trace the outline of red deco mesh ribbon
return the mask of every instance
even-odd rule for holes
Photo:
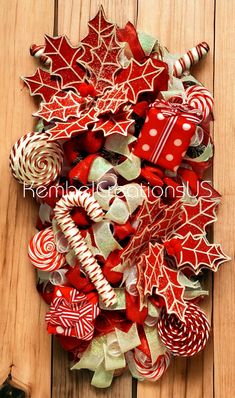
[[[189,304],[185,314],[185,322],[180,321],[174,314],[168,315],[163,308],[158,324],[158,329],[159,335],[164,345],[170,350],[172,354],[179,356],[191,356],[196,354],[204,348],[209,338],[210,326],[205,314],[200,308],[193,304]]]
[[[48,332],[52,334],[58,334],[60,335],[76,337],[83,340],[89,340],[93,337],[94,329],[93,321],[99,315],[99,309],[97,305],[90,302],[84,294],[79,292],[75,289],[68,287],[56,287],[54,293],[54,298],[51,304],[50,312],[46,314],[46,321],[48,325]]]

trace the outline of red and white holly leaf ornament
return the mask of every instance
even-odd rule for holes
[[[97,115],[100,115],[105,114],[110,112],[114,114],[123,106],[125,105],[128,100],[127,95],[127,90],[123,90],[121,87],[115,86],[112,89],[108,90],[104,93],[102,97],[98,98],[96,105],[97,111]]]
[[[64,89],[72,88],[79,92],[79,86],[84,80],[86,76],[86,71],[82,66],[77,63],[77,59],[80,53],[80,48],[72,46],[66,36],[51,37],[47,35],[45,37],[45,46],[44,55],[48,57],[51,61],[51,71],[52,75],[60,76],[61,80],[61,87]]]
[[[159,277],[162,276],[162,268],[165,263],[164,258],[164,246],[161,244],[155,243],[154,245],[150,243],[149,244],[148,252],[143,254],[142,256],[142,260],[145,264],[144,275],[144,294],[147,295],[147,294],[152,295],[153,291],[154,288],[158,288],[159,284]]]
[[[34,75],[26,77],[23,78],[23,80],[29,88],[31,96],[40,95],[45,102],[49,102],[53,96],[59,94],[57,93],[61,92],[61,88],[60,83],[57,77],[52,77],[50,73],[39,68],[38,68],[35,73]]]
[[[140,256],[145,250],[151,238],[151,233],[148,227],[147,227],[143,230],[141,230],[138,234],[138,232],[132,236],[127,246],[124,248],[120,258],[121,258],[122,263],[126,265],[126,266],[134,264],[138,260]]]
[[[164,213],[161,219],[152,226],[152,236],[154,237],[161,238],[164,240],[169,239],[169,238],[174,232],[176,227],[178,227],[181,222],[182,207],[182,203],[181,200],[178,200],[171,205],[172,206],[167,206],[164,211]]]
[[[207,268],[213,271],[217,271],[220,265],[225,262],[229,260],[229,257],[224,254],[220,244],[210,244],[207,240],[205,236],[200,236],[196,237],[191,234],[193,233],[188,233],[186,237],[182,238],[177,238],[181,245],[182,249],[178,251],[175,255],[177,267],[179,269],[190,268],[196,275],[200,272],[202,268]]]
[[[122,67],[119,62],[120,54],[122,48],[116,40],[116,27],[110,35],[106,36],[100,38],[100,46],[96,48],[92,48],[91,51],[92,58],[90,62],[83,65],[89,72],[89,82],[95,87],[97,94],[102,94],[105,88],[109,87],[114,85],[114,81],[116,72]]]
[[[117,40],[117,29],[116,25],[110,23],[106,20],[102,8],[96,18],[89,23],[89,33],[86,39],[82,40],[82,47],[84,47],[83,55],[80,55],[78,62],[82,64],[89,73],[89,82],[92,83],[96,90],[97,94],[102,94],[105,88],[109,87],[114,85],[115,76],[118,70],[121,69],[121,65],[119,61],[121,52],[123,47]],[[94,27],[94,21],[95,23],[95,30]],[[98,46],[95,46],[96,42]]]
[[[46,103],[42,103],[38,112],[35,113],[34,116],[37,116],[49,122],[55,119],[66,121],[70,118],[77,118],[81,116],[81,111],[84,109],[88,102],[86,99],[78,95],[71,91],[70,91],[63,96],[53,96],[52,101]]]
[[[176,314],[179,319],[184,320],[184,316],[187,306],[183,298],[185,287],[181,285],[178,279],[178,272],[164,265],[163,265],[161,269],[162,274],[159,278],[159,284],[157,290],[156,288],[156,293],[163,297],[166,305],[166,310],[168,314]]]
[[[145,200],[143,204],[138,212],[136,216],[136,221],[138,222],[137,231],[138,232],[145,229],[147,226],[151,228],[151,227],[154,223],[156,220],[162,213],[165,207],[162,203],[160,198],[156,198],[158,199],[152,201],[150,200]]]
[[[125,136],[127,136],[129,128],[136,122],[130,118],[130,116],[132,112],[131,110],[125,110],[121,112],[116,114],[111,114],[103,115],[95,124],[93,128],[93,131],[102,131],[104,134],[104,136],[108,136],[112,134],[119,134]]]
[[[190,204],[182,204],[182,209],[183,211],[180,226],[175,229],[175,234],[183,236],[187,235],[190,231],[194,236],[202,235],[206,235],[206,226],[216,221],[217,217],[216,216],[216,210],[218,206],[219,201],[215,200],[206,199],[202,197],[199,197],[196,203]]]
[[[52,141],[62,139],[68,139],[86,131],[87,130],[89,125],[92,124],[98,120],[96,117],[96,113],[94,108],[91,108],[90,110],[79,118],[75,118],[70,120],[70,121],[62,123],[63,122],[54,124],[56,125],[46,132],[50,133],[50,137],[48,141]]]
[[[132,58],[127,68],[122,69],[120,73],[116,76],[115,83],[117,84],[125,90],[127,89],[127,97],[130,102],[136,104],[139,94],[149,91],[154,91],[155,87],[155,79],[161,79],[161,74],[165,73],[165,65],[163,62],[161,66],[156,66],[150,57],[147,61],[142,64],[138,63],[138,62]]]
[[[111,34],[116,27],[116,25],[106,19],[104,11],[102,5],[97,14],[93,19],[88,22],[88,34],[85,38],[81,40],[82,46],[81,50],[83,51],[82,55],[79,58],[79,60],[85,63],[89,63],[91,61],[92,57],[91,53],[91,49],[99,46],[101,42],[101,38]]]

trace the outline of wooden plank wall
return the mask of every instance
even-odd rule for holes
[[[1,34],[2,41],[1,52],[1,132],[0,136],[1,152],[0,162],[3,185],[0,190],[1,228],[0,246],[1,250],[0,283],[1,292],[0,351],[0,383],[7,377],[11,364],[13,378],[16,384],[22,386],[32,398],[73,398],[77,397],[138,398],[152,397],[157,398],[233,398],[235,389],[235,349],[234,336],[235,318],[234,305],[235,295],[234,291],[235,281],[234,261],[223,267],[214,279],[214,290],[210,279],[208,283],[211,291],[210,299],[206,300],[205,308],[213,324],[213,335],[204,353],[190,360],[176,359],[160,382],[155,384],[133,382],[128,373],[115,381],[112,388],[105,391],[92,389],[89,384],[90,376],[88,372],[70,372],[66,353],[46,334],[44,323],[45,306],[39,298],[35,289],[35,275],[27,260],[27,242],[33,233],[36,214],[36,208],[31,197],[22,198],[22,188],[11,178],[8,168],[8,153],[15,140],[33,128],[33,121],[30,115],[36,107],[18,76],[34,73],[35,66],[27,51],[30,44],[43,42],[43,33],[67,34],[74,45],[86,34],[88,20],[95,15],[100,4],[104,6],[108,18],[123,26],[127,20],[134,22],[139,29],[155,36],[172,51],[181,53],[202,40],[207,40],[211,48],[209,56],[194,69],[195,75],[214,93],[216,102],[214,132],[216,151],[214,165],[214,185],[223,195],[223,202],[214,231],[215,241],[221,242],[229,255],[233,258],[235,210],[234,206],[235,184],[234,176],[235,158],[234,118],[233,105],[235,101],[234,81],[235,4],[233,0],[141,0],[7,0],[0,0]]]

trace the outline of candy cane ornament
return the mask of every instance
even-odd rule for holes
[[[201,42],[196,46],[191,49],[185,54],[176,61],[173,67],[173,74],[175,77],[179,77],[186,71],[187,71],[195,64],[205,56],[206,56],[209,50],[209,45],[205,42]]]
[[[84,270],[96,288],[102,300],[107,307],[114,305],[117,301],[114,291],[103,275],[101,268],[88,247],[75,223],[72,219],[70,213],[73,208],[78,206],[83,207],[92,221],[97,222],[101,221],[104,214],[99,204],[91,195],[86,192],[77,191],[75,192],[71,192],[63,196],[59,201],[54,209],[55,219],[63,232],[78,259],[81,263]]]
[[[40,45],[32,44],[30,48],[30,52],[31,56],[32,56],[40,60],[44,65],[49,66],[51,61],[50,60],[49,58],[44,55],[44,51],[45,47],[44,45]]]

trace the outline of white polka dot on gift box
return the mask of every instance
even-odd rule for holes
[[[175,157],[171,154],[167,154],[166,157],[167,162],[168,161],[172,161],[174,158]]]
[[[157,135],[157,130],[153,128],[149,130],[149,135],[154,137],[155,136]]]
[[[185,131],[189,131],[191,128],[192,127],[191,124],[187,123],[185,123],[182,125],[182,129]]]
[[[182,142],[183,143],[181,139],[175,139],[174,141],[174,145],[177,147],[182,146]]]
[[[150,150],[150,145],[146,144],[145,143],[142,147],[142,149],[145,153],[146,152]]]

